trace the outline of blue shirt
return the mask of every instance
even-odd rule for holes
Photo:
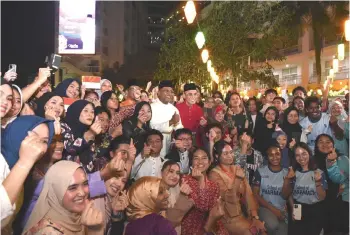
[[[253,181],[253,184],[260,187],[260,196],[266,201],[275,207],[280,210],[284,210],[285,208],[286,202],[281,195],[283,184],[284,178],[287,174],[288,173],[288,169],[280,169],[282,170],[276,172],[271,170],[268,166],[264,166],[264,167],[259,168],[255,173]]]

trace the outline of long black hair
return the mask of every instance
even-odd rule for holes
[[[317,165],[317,167],[321,169],[322,170],[326,171],[326,159],[329,153],[325,153],[321,152],[319,148],[318,147],[318,143],[321,137],[325,137],[329,139],[332,143],[334,148],[335,143],[333,138],[330,135],[326,134],[322,134],[318,135],[315,141],[314,155],[315,161]]]
[[[135,107],[135,108],[133,115],[129,119],[131,122],[134,129],[137,125],[138,121],[138,116],[140,111],[144,105],[148,105],[151,111],[151,115],[152,115],[152,111],[151,107],[149,103],[145,101],[141,101],[143,102],[139,102]],[[147,130],[150,129],[150,120],[143,124],[143,128]]]
[[[296,170],[302,171],[302,167],[300,165],[296,160],[295,154],[297,149],[300,148],[301,148],[307,151],[309,155],[309,161],[308,165],[309,171],[318,169],[317,168],[317,164],[316,166],[312,153],[312,152],[310,148],[306,143],[300,142],[301,143],[297,143],[294,148],[294,155],[292,163],[293,169]]]

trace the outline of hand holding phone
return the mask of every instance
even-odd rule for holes
[[[302,205],[300,204],[294,204],[293,209],[293,219],[296,220],[301,220],[302,214]]]

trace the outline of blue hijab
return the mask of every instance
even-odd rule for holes
[[[69,78],[62,81],[62,82],[57,85],[54,91],[54,93],[58,95],[59,96],[64,97],[68,97],[66,92],[67,90],[67,89],[72,82],[76,81],[79,85],[80,88],[81,86],[81,81],[77,80],[79,79],[71,78]]]
[[[83,109],[89,104],[91,104],[94,109],[94,105],[90,102],[86,100],[77,100],[68,107],[65,119],[65,121],[71,129],[72,132],[74,136],[74,138],[82,138],[84,134],[90,127],[91,126],[83,124],[79,121],[80,115]]]
[[[20,116],[18,117],[4,129],[3,134],[2,132],[1,152],[11,170],[19,158],[19,152],[22,141],[27,137],[29,131],[31,131],[40,124],[45,123],[49,126],[49,137],[48,146],[50,144],[55,132],[54,127],[53,121],[49,120],[37,116],[30,115],[26,116]]]

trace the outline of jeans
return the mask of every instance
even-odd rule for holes
[[[287,235],[288,233],[288,227],[284,220],[282,221],[279,220],[269,209],[262,207],[260,207],[259,210],[259,214],[260,220],[265,222],[265,226],[269,235],[271,234],[274,235]]]

